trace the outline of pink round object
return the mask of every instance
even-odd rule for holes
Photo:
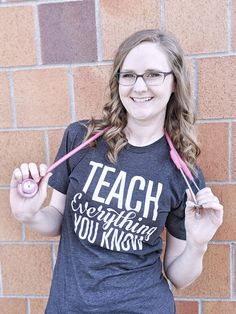
[[[37,193],[38,189],[38,184],[32,179],[26,179],[20,184],[18,184],[18,191],[20,194],[26,198],[30,198],[34,196]]]

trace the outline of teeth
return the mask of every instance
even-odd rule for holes
[[[146,102],[151,100],[153,98],[149,97],[151,98],[133,98],[132,97],[133,101],[138,102]]]

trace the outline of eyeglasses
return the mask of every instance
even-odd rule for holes
[[[138,77],[142,77],[142,78],[146,84],[146,85],[151,86],[158,86],[162,85],[166,77],[167,76],[173,73],[173,71],[168,72],[148,71],[141,75],[137,75],[136,73],[130,72],[120,72],[116,74],[117,79],[119,84],[122,85],[127,86],[131,86],[135,84],[138,78]]]

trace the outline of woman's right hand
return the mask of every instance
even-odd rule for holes
[[[10,203],[12,212],[16,219],[22,222],[31,222],[34,218],[36,214],[42,206],[47,196],[47,189],[49,177],[53,174],[50,173],[46,174],[47,168],[46,164],[40,164],[39,167],[34,163],[23,163],[20,167],[15,169],[12,175],[10,187]],[[20,194],[18,190],[18,184],[21,184],[24,180],[29,178],[33,179],[39,186],[37,193],[31,198],[27,198]]]

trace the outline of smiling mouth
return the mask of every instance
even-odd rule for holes
[[[134,102],[140,102],[138,103],[147,102],[153,99],[153,97],[140,98],[130,97]]]

